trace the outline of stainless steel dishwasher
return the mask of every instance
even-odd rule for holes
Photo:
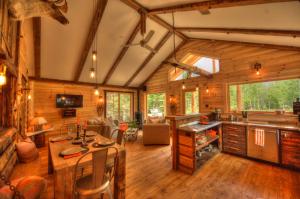
[[[279,133],[277,129],[257,126],[248,127],[247,150],[247,155],[250,157],[275,163],[279,163],[279,148]]]

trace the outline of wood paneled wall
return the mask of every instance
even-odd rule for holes
[[[62,118],[62,109],[56,108],[56,94],[68,94],[83,95],[83,108],[77,108],[77,115],[81,120],[85,120],[90,119],[94,117],[98,117],[96,107],[98,97],[94,96],[94,87],[90,86],[74,84],[66,84],[60,83],[46,82],[32,81],[33,91],[32,90],[33,97],[32,101],[33,105],[33,112],[34,117],[42,116],[47,120],[49,124],[53,125],[56,130],[58,130],[64,122],[67,123],[76,122],[76,118]],[[101,95],[104,97],[104,90],[117,91],[128,91],[134,93],[134,111],[138,110],[137,109],[137,94],[136,90],[126,89],[109,88],[101,87],[99,90]]]
[[[187,89],[192,89],[198,86],[200,90],[200,112],[209,112],[219,107],[224,113],[228,113],[227,88],[229,84],[265,81],[285,79],[296,78],[300,78],[300,51],[291,51],[243,45],[229,42],[200,40],[194,40],[189,42],[188,42],[178,51],[177,56],[180,61],[187,53],[192,53],[201,56],[211,57],[220,59],[220,72],[214,75],[212,79],[207,79],[204,77],[191,78],[187,80],[184,80]],[[147,88],[147,92],[144,92],[143,107],[142,111],[146,112],[145,104],[145,98],[147,93],[154,93],[165,92],[168,100],[170,95],[174,95],[177,100],[177,114],[183,114],[182,96],[183,92],[181,88],[182,81],[168,81],[168,75],[172,67],[168,65],[163,65],[158,71],[146,84]],[[257,62],[262,63],[261,75],[257,76],[252,66]],[[167,99],[167,114],[170,114],[169,103]],[[209,93],[205,92],[207,85],[209,89]]]

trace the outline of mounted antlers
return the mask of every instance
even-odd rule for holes
[[[34,17],[38,17],[49,16],[53,18],[61,23],[65,25],[69,23],[68,19],[61,13],[65,13],[68,11],[68,7],[67,2],[66,0],[9,0],[9,4],[8,8],[10,15],[10,17],[14,20],[22,20]]]

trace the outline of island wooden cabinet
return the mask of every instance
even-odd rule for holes
[[[223,124],[223,151],[226,152],[238,155],[246,156],[247,152],[247,146],[246,127],[244,126],[228,124]]]
[[[282,129],[281,134],[281,161],[282,165],[295,168],[300,168],[300,132],[288,131],[283,131]]]

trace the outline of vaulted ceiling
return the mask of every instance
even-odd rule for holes
[[[29,61],[30,75],[37,78],[46,79],[64,80],[72,82],[82,82],[134,87],[141,86],[156,69],[161,66],[163,61],[170,56],[173,50],[172,23],[172,11],[176,10],[174,14],[176,31],[176,47],[189,39],[225,40],[258,44],[270,44],[276,46],[285,46],[300,50],[300,1],[276,0],[250,0],[220,1],[214,0],[210,1],[180,0],[140,0],[136,1],[130,0],[99,0],[98,9],[93,9],[93,0],[80,0],[74,1],[68,0],[69,10],[66,15],[71,24],[64,26],[49,18],[42,18],[40,23],[32,23],[35,29],[40,28],[40,42],[35,41],[35,55],[28,53],[36,61]],[[149,43],[151,47],[157,49],[157,54],[139,46],[126,47],[126,43],[138,43],[142,38],[140,31],[140,12],[147,14],[146,26],[148,32],[153,29],[155,33]],[[89,70],[92,65],[92,41],[97,41],[98,62],[97,73],[97,80],[89,78]],[[39,34],[34,33],[36,41]]]

